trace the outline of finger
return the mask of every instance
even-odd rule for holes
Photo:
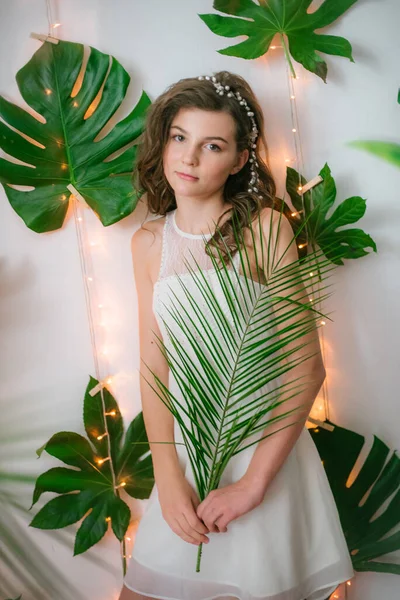
[[[208,529],[205,525],[198,517],[195,511],[193,509],[193,512],[185,513],[184,514],[186,519],[191,527],[199,533],[204,534],[208,533]]]
[[[203,517],[203,521],[210,531],[215,532],[217,531],[217,526],[216,528],[215,522],[224,515],[224,512],[222,508],[214,507],[212,508],[211,508],[205,513]]]
[[[218,532],[226,532],[228,531],[226,521],[224,522],[220,519],[213,524],[218,528]]]
[[[187,542],[195,545],[199,545],[201,543],[200,542],[191,536],[186,533],[182,528],[177,520],[175,520],[170,526],[174,533],[175,533],[182,539]]]
[[[183,512],[182,516],[184,520],[180,520],[180,524],[184,531],[189,535],[193,537],[200,542],[207,543],[208,543],[209,539],[207,536],[202,533],[200,533],[194,528],[191,525],[186,514],[184,513]]]

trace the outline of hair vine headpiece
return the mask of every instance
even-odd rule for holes
[[[229,85],[224,85],[217,81],[216,76],[198,76],[199,81],[205,80],[209,81],[213,84],[218,95],[224,95],[227,91],[227,97],[233,97],[238,101],[240,105],[244,107],[252,123],[252,132],[250,136],[251,156],[249,159],[251,166],[250,170],[251,172],[250,187],[248,188],[248,192],[253,192],[257,193],[259,190],[259,179],[256,168],[258,167],[257,157],[255,151],[258,134],[257,124],[254,118],[254,113],[249,106],[246,100],[241,95],[239,92],[234,92]],[[261,194],[259,197],[262,198]]]

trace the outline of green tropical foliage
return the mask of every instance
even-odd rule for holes
[[[315,33],[315,30],[327,27],[347,11],[358,0],[325,0],[318,9],[311,13],[307,12],[312,0],[260,0],[259,4],[251,0],[214,0],[213,5],[214,9],[231,16],[229,17],[212,14],[198,14],[213,33],[227,37],[248,36],[247,40],[218,51],[222,54],[249,59],[255,59],[265,54],[269,49],[272,39],[279,33],[292,74],[295,75],[290,56],[326,82],[327,65],[318,52],[346,57],[353,63],[351,44],[343,37]],[[285,34],[288,41],[288,48],[285,38]]]
[[[130,79],[128,73],[115,58],[91,48],[83,79],[81,72],[84,56],[83,44],[60,41],[56,45],[45,42],[15,77],[24,101],[41,116],[42,120],[0,96],[0,141],[0,148],[12,157],[27,164],[17,164],[0,157],[0,181],[13,208],[31,230],[42,233],[62,227],[68,208],[70,191],[67,187],[71,183],[106,227],[131,214],[139,200],[131,181],[137,150],[137,141],[143,130],[145,113],[151,102],[144,91],[135,108],[100,140],[95,140],[123,102]],[[35,187],[28,191],[15,189],[9,185]]]
[[[392,142],[365,140],[359,140],[353,141],[347,145],[364,150],[397,166],[400,167],[400,144]],[[397,101],[400,105],[400,90],[399,88]]]
[[[148,498],[154,483],[153,467],[143,420],[142,412],[129,425],[123,444],[123,421],[117,403],[106,387],[92,396],[90,392],[99,383],[91,376],[84,398],[84,424],[88,439],[76,433],[64,431],[54,434],[38,452],[39,457],[43,450],[73,468],[55,467],[45,472],[37,478],[33,496],[32,507],[44,492],[55,492],[61,495],[47,502],[34,517],[29,525],[42,529],[59,529],[75,523],[83,518],[75,538],[74,555],[81,554],[101,540],[108,528],[109,522],[116,537],[122,542],[130,520],[130,509],[120,496],[120,486],[133,498],[142,499]],[[125,572],[126,562],[124,557],[123,563]]]
[[[328,211],[333,208],[336,198],[336,186],[329,167],[326,163],[319,173],[323,180],[308,191],[302,194],[298,192],[299,185],[305,186],[307,180],[294,169],[287,167],[286,187],[287,192],[296,211],[293,217],[293,210],[284,203],[283,212],[290,222],[294,233],[298,235],[299,256],[302,260],[312,248],[314,250],[318,246],[329,260],[338,265],[343,265],[343,259],[352,259],[359,258],[368,254],[365,248],[371,248],[376,253],[377,248],[373,238],[360,229],[350,228],[342,229],[342,227],[360,220],[366,211],[366,200],[358,196],[350,197],[337,206],[331,216],[327,216]]]
[[[354,568],[358,571],[370,571],[400,574],[400,564],[375,560],[384,555],[400,550],[400,532],[398,528],[400,521],[400,460],[395,450],[389,457],[390,451],[387,445],[376,436],[367,457],[352,484],[347,488],[347,482],[365,442],[364,436],[334,424],[330,421],[325,421],[334,427],[332,431],[317,427],[309,430],[320,454],[335,499]],[[381,515],[375,516],[379,510]],[[363,500],[368,491],[367,498]]]

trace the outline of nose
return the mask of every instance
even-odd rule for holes
[[[197,153],[195,146],[193,146],[187,145],[183,150],[181,159],[183,164],[190,165],[196,165],[198,164],[198,160]]]

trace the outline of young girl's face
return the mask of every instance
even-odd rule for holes
[[[238,153],[235,139],[236,127],[234,119],[230,114],[220,111],[207,111],[195,108],[180,109],[172,122],[169,133],[169,137],[163,153],[163,166],[165,175],[177,197],[190,197],[206,199],[216,195],[221,196],[226,181],[229,175],[238,172],[247,161],[249,154],[248,150]]]

